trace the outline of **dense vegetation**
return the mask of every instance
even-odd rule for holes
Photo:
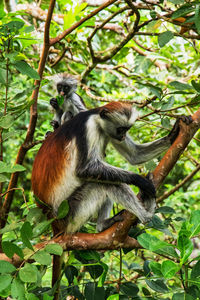
[[[200,178],[199,174],[200,136],[198,129],[200,125],[199,107],[200,101],[199,61],[200,57],[200,1],[169,0],[113,1],[74,1],[70,0],[32,1],[21,0],[16,4],[9,0],[5,0],[4,4],[0,1],[0,193],[0,228],[1,242],[0,265],[0,296],[4,298],[36,300],[34,299],[53,299],[56,287],[51,287],[52,254],[61,255],[65,250],[65,265],[62,272],[61,287],[61,299],[67,299],[108,300],[123,299],[160,299],[187,300],[200,299],[200,222]],[[155,216],[149,224],[132,226],[128,234],[136,240],[135,246],[123,247],[123,240],[114,247],[105,247],[100,252],[88,246],[86,251],[79,246],[72,251],[67,243],[50,243],[52,236],[51,223],[36,205],[30,182],[33,161],[47,131],[53,131],[50,122],[53,116],[49,109],[49,99],[56,95],[54,75],[63,72],[69,73],[77,77],[80,83],[78,92],[83,98],[89,109],[111,101],[123,101],[135,104],[140,113],[140,117],[130,132],[136,142],[145,143],[166,135],[180,115],[192,115],[197,127],[191,126],[192,133],[181,127],[179,144],[173,144],[163,162],[160,157],[138,167],[130,166],[110,145],[105,159],[110,164],[142,174],[152,171],[156,179],[162,175],[157,193],[158,206]],[[95,215],[93,220],[84,226],[82,232],[95,233]],[[153,171],[157,165],[170,170],[159,172]],[[122,208],[114,205],[113,214]],[[182,146],[181,158],[177,153]],[[63,217],[61,208],[59,218]]]

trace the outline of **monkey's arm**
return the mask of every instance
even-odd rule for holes
[[[149,143],[142,144],[138,144],[134,143],[130,136],[127,135],[125,140],[121,142],[119,142],[116,140],[112,139],[111,141],[113,145],[120,154],[124,157],[133,165],[135,165],[143,163],[148,161],[156,157],[166,150],[172,145],[179,133],[180,128],[179,123],[181,119],[184,122],[188,125],[192,122],[192,120],[191,116],[181,116],[175,123],[171,131],[168,135],[164,137]]]
[[[91,163],[87,163],[84,168],[79,166],[79,167],[77,171],[77,176],[85,180],[85,181],[94,182],[113,184],[119,184],[121,183],[132,184],[140,188],[141,192],[142,190],[144,194],[155,198],[155,188],[152,182],[146,178],[134,173],[120,169],[121,168],[114,167],[97,159],[95,160],[91,159]]]
[[[166,137],[157,140],[149,143],[142,144],[138,144],[134,143],[130,136],[127,135],[125,140],[123,142],[119,142],[113,139],[111,141],[113,145],[120,154],[127,159],[127,161],[133,165],[141,164],[150,160],[156,157],[169,148],[171,144],[170,140]]]

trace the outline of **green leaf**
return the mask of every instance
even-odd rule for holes
[[[11,166],[7,164],[4,162],[0,161],[0,173],[11,173],[27,170],[22,166],[17,164],[13,166]]]
[[[41,209],[37,207],[33,207],[35,208],[31,208],[28,212],[27,217],[26,215],[26,220],[31,223],[36,223],[40,222],[40,221],[44,216]]]
[[[200,221],[199,223],[200,217],[200,210],[196,210],[192,212],[191,215],[190,219],[189,221],[192,226],[190,230],[191,230],[190,238],[196,235],[200,232]]]
[[[174,104],[175,100],[173,96],[171,96],[171,98],[170,96],[167,102],[168,103],[164,103],[161,107],[162,112],[163,111],[168,110],[171,108],[172,108],[173,104]]]
[[[191,279],[195,279],[194,280],[198,277],[200,276],[200,261],[196,261],[198,262],[193,266],[191,274]]]
[[[32,265],[28,263],[26,263],[24,267],[19,270],[19,275],[20,279],[24,282],[31,283],[35,283],[37,280],[37,274],[38,272],[36,266]]]
[[[45,251],[43,250],[37,252],[33,255],[33,259],[40,264],[45,265],[51,265],[51,255]]]
[[[54,298],[54,296],[50,296],[46,293],[44,294],[43,295],[43,300],[53,300]]]
[[[165,32],[164,32],[160,34],[159,33],[158,39],[158,43],[160,47],[162,47],[166,45],[172,38],[173,40],[174,35],[171,31],[167,31]]]
[[[153,290],[160,293],[164,293],[168,292],[168,289],[164,282],[161,280],[150,280],[152,281],[145,279],[147,280],[145,280],[148,286]]]
[[[83,250],[85,251],[80,251],[78,252],[80,256],[86,260],[94,260],[99,262],[100,261],[100,257],[99,253],[94,250]]]
[[[152,19],[155,19],[157,15],[155,10],[151,10],[150,13],[150,17],[151,15]]]
[[[173,13],[171,18],[174,19],[179,18],[179,17],[187,15],[189,13],[194,11],[195,10],[194,7],[191,6],[191,4],[187,4],[185,5],[184,5],[177,10],[178,11],[173,12]]]
[[[0,174],[0,182],[4,182],[9,180],[8,179],[5,175]]]
[[[26,246],[27,247],[32,250],[34,250],[31,243],[30,244],[30,240],[33,236],[33,233],[32,228],[29,222],[25,222],[22,227],[20,231],[22,240],[23,242]]]
[[[172,300],[195,300],[193,297],[188,294],[184,293],[177,293],[173,295]]]
[[[102,274],[104,270],[102,266],[97,264],[97,265],[86,266],[86,268],[92,278],[95,279],[99,278]]]
[[[37,296],[32,293],[28,293],[30,294],[26,295],[26,299],[29,300],[41,300],[37,297],[35,297]],[[49,299],[48,300],[52,299],[53,298],[49,296]],[[44,298],[44,293],[43,295],[43,300]]]
[[[100,300],[105,299],[105,292],[104,287],[96,287],[95,283],[91,282],[90,282],[86,284],[84,293],[85,295],[85,299],[88,300]]]
[[[180,258],[179,257],[177,253],[174,248],[175,247],[166,246],[168,247],[164,247],[155,251],[155,253],[162,255],[169,256],[176,258]]]
[[[178,249],[179,249],[181,253],[180,252],[181,259],[180,263],[183,264],[187,261],[192,252],[194,247],[193,244],[189,238],[188,240],[188,237],[184,235],[180,235],[178,238],[178,244],[177,242]]]
[[[122,284],[121,283],[120,290],[124,295],[126,295],[132,297],[137,295],[139,291],[139,289],[136,284],[135,284],[131,282],[126,282]]]
[[[9,287],[9,284],[10,286],[12,280],[12,276],[9,274],[3,274],[5,275],[0,275],[0,292],[4,290]]]
[[[4,85],[6,84],[6,70],[1,68],[0,69],[0,83]]]
[[[168,129],[169,127],[170,129],[170,119],[167,117],[165,117],[161,119],[161,123],[163,127]]]
[[[185,0],[169,0],[169,2],[176,4],[184,4]]]
[[[5,128],[3,129],[7,129],[11,127],[15,120],[13,115],[9,114],[6,115],[1,117],[0,120],[0,127]]]
[[[90,282],[86,284],[85,287],[84,293],[85,297],[86,300],[95,300],[95,283]]]
[[[156,262],[151,261],[149,264],[149,266],[152,272],[156,275],[160,277],[164,276],[163,275],[161,269],[161,264]]]
[[[56,97],[58,105],[61,106],[64,102],[64,96],[58,96]]]
[[[162,264],[161,270],[165,278],[171,278],[178,272],[180,268],[179,265],[178,265],[172,261],[168,260],[166,262],[165,260]]]
[[[46,220],[40,223],[36,226],[33,229],[33,235],[34,237],[39,236],[48,229],[49,225],[55,220],[52,219],[50,220]]]
[[[8,226],[8,224],[2,229],[0,230],[0,234],[4,234],[4,233],[12,231],[18,228],[20,225],[19,223],[13,223],[9,224]]]
[[[2,244],[2,249],[5,254],[10,258],[12,258],[14,254],[16,254],[23,259],[24,257],[22,249],[18,246],[11,242],[7,241],[3,241]],[[13,231],[11,230],[13,229],[9,230],[9,231]]]
[[[67,214],[69,210],[69,205],[67,201],[63,201],[60,205],[58,209],[57,218],[57,219],[61,219],[65,217]]]
[[[0,19],[2,19],[6,14],[4,11],[4,4],[2,0],[0,2]]]
[[[15,18],[15,19],[14,21],[10,21],[10,22],[6,24],[6,28],[7,27],[12,30],[16,31],[16,29],[18,30],[22,28],[24,26],[25,22],[23,20]]]
[[[26,168],[24,166],[17,164],[12,167],[11,168],[11,173],[17,172],[21,172],[26,170]]]
[[[2,260],[0,260],[0,273],[11,273],[17,270],[16,269],[11,263],[10,263],[6,261]]]
[[[107,299],[108,300],[119,300],[120,295],[118,294],[112,294],[114,295],[110,295]]]
[[[188,84],[183,83],[178,81],[173,81],[168,84],[178,90],[182,90],[180,91],[185,90],[186,90],[190,89],[188,90],[192,89],[192,86]]]
[[[69,285],[73,283],[74,277],[77,277],[78,276],[78,272],[77,268],[72,265],[68,265],[65,269],[65,272],[64,270],[66,278],[68,279]]]
[[[49,244],[45,247],[45,251],[51,254],[57,255],[61,256],[63,252],[63,248],[58,244]]]
[[[200,81],[198,82],[197,82],[193,80],[192,79],[191,83],[195,90],[199,93],[200,93]]]
[[[11,286],[11,294],[14,299],[18,299],[23,300],[27,299],[25,297],[25,289],[24,285],[19,278],[14,278],[12,283]]]
[[[156,208],[156,213],[169,214],[175,214],[176,212],[174,209],[168,206],[163,206],[161,207],[157,209]]]
[[[165,247],[169,247],[172,246],[167,243],[158,239],[158,238],[152,235],[145,233],[144,233],[137,237],[138,242],[145,248],[151,251],[155,251]]]
[[[14,65],[19,72],[25,75],[26,75],[31,78],[38,80],[40,80],[40,76],[39,75],[29,64],[24,61],[16,61]]]

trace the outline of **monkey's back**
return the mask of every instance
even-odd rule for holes
[[[55,210],[64,199],[70,194],[73,189],[74,173],[74,166],[73,162],[76,158],[76,154],[73,148],[75,143],[74,139],[70,141],[64,141],[62,137],[57,136],[55,132],[46,139],[37,154],[33,165],[32,174],[32,187],[34,194],[42,201],[52,206]]]

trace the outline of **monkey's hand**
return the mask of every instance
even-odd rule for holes
[[[50,100],[50,104],[55,110],[59,109],[59,106],[56,98],[51,98]]]
[[[50,123],[54,129],[54,130],[58,128],[60,126],[58,121],[54,120],[53,119]]]
[[[171,131],[168,136],[167,136],[170,141],[171,144],[173,144],[173,143],[176,139],[179,133],[180,129],[180,120],[187,124],[188,126],[193,121],[191,116],[180,116],[176,121]]]
[[[152,198],[150,195],[145,192],[143,191],[145,190],[141,190],[138,197],[142,200],[143,205],[148,212],[152,213],[152,215],[155,213],[156,205],[155,197]],[[146,177],[153,185],[153,174],[149,172],[147,176]]]
[[[134,174],[134,179],[132,183],[133,184],[139,187],[141,195],[143,195],[142,198],[156,198],[156,190],[154,185],[152,181],[147,176],[146,178],[141,176],[137,174]]]

